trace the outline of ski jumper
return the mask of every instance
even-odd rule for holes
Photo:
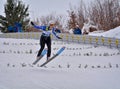
[[[45,46],[46,43],[48,50],[47,54],[47,58],[51,56],[51,36],[50,38],[51,32],[56,38],[60,39],[59,35],[58,37],[55,31],[55,30],[54,26],[51,30],[49,26],[38,26],[34,25],[34,28],[38,29],[43,32],[42,33],[42,34],[40,38],[40,45],[41,47],[37,55],[38,58],[41,54]]]

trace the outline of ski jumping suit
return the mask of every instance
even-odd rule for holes
[[[52,33],[56,38],[61,39],[59,36],[57,36],[57,34],[56,35],[55,28],[53,27],[52,29],[50,29],[50,27],[49,26],[36,26],[36,25],[34,25],[34,28],[36,28],[39,29],[40,31],[42,31],[42,34],[40,38],[40,46],[42,47],[40,49],[37,55],[38,58],[41,54],[45,46],[45,43],[47,45],[47,48],[48,48],[48,52],[47,52],[47,58],[51,56],[51,38],[50,36],[52,32]],[[51,31],[50,31],[51,30]]]

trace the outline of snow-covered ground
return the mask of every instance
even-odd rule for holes
[[[120,72],[120,50],[118,49],[106,47],[90,45],[80,44],[71,43],[58,41],[52,41],[52,56],[60,47],[64,46],[66,47],[65,51],[59,56],[46,65],[46,67],[39,67],[45,60],[46,62],[46,56],[41,60],[39,61],[37,65],[33,66],[32,63],[36,58],[37,52],[40,47],[39,46],[39,40],[18,39],[8,39],[0,38],[0,89],[120,89],[120,76],[119,78]]]
[[[120,26],[118,27],[117,27],[108,31],[100,33],[94,33],[96,32],[89,33],[89,35],[98,36],[109,37],[116,38],[120,39]]]

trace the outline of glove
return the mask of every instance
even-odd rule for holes
[[[35,25],[34,24],[31,20],[31,25]]]

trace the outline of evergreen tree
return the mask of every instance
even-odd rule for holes
[[[29,6],[26,7],[23,3],[22,1],[18,0],[7,0],[6,5],[5,3],[4,8],[5,16],[0,15],[0,21],[2,32],[10,32],[8,30],[8,26],[14,26],[15,22],[23,24],[22,25],[22,29],[25,30],[25,26],[28,25],[29,21],[30,21],[28,17],[29,15],[28,10]]]

